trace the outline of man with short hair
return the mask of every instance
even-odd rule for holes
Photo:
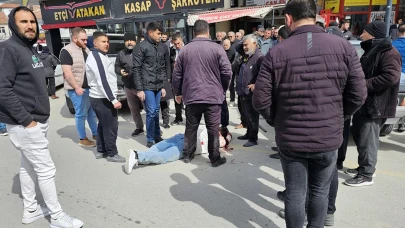
[[[259,44],[261,53],[264,55],[266,55],[269,50],[273,47],[273,42],[271,38],[272,34],[272,32],[271,28],[267,28],[265,31],[263,28],[264,34],[263,32],[263,37],[258,39]]]
[[[326,29],[326,33],[337,36],[344,38],[344,36],[341,30],[339,29],[338,24],[336,21],[333,21],[329,23],[329,27]]]
[[[238,41],[242,40],[243,37],[241,32],[236,32],[235,35],[237,40],[240,40]]]
[[[170,50],[170,57],[171,69],[173,73],[174,66],[178,57],[180,53],[180,51],[184,45],[183,39],[181,35],[182,34],[174,34],[172,38],[173,46]],[[183,108],[183,103],[182,101],[179,103],[175,102],[175,120],[170,124],[174,125],[177,125],[183,122],[182,114]],[[172,78],[169,79],[172,80]]]
[[[244,29],[239,29],[239,31],[241,34],[241,39],[244,35],[245,37],[245,33]]]
[[[397,23],[390,26],[389,34],[391,38],[393,41],[397,39],[398,37],[398,29],[401,24],[403,24],[403,22],[402,18],[397,18],[396,23],[397,21]]]
[[[97,120],[96,115],[90,104],[89,93],[89,87],[85,68],[85,64],[89,50],[86,46],[87,42],[87,36],[86,32],[83,28],[77,27],[72,30],[72,42],[63,48],[60,53],[60,60],[65,80],[64,87],[67,92],[69,97],[72,102],[75,109],[75,120],[76,126],[79,136],[79,145],[83,147],[96,147],[95,143],[87,138],[86,133],[85,122],[87,121],[93,136],[93,140],[97,140]]]
[[[195,38],[187,45],[183,47],[177,59],[173,74],[173,91],[176,97],[176,102],[180,103],[182,99],[186,107],[186,123],[184,147],[184,162],[189,163],[193,158],[196,150],[197,138],[197,132],[203,113],[208,132],[208,146],[209,158],[214,168],[226,163],[226,158],[220,156],[219,150],[218,131],[221,115],[221,106],[225,98],[225,93],[228,88],[232,75],[231,65],[223,48],[209,39],[209,23],[203,20],[197,20],[194,25],[193,29]]]
[[[401,24],[398,28],[398,37],[392,44],[399,52],[402,58],[402,66],[401,81],[405,75],[405,25],[403,24]],[[401,123],[403,124],[398,124],[398,131],[401,132],[405,131],[405,124]]]
[[[343,20],[341,23],[340,29],[343,34],[345,39],[350,40],[354,40],[354,38],[352,32],[349,30],[350,26],[350,20]]]
[[[117,55],[115,63],[115,73],[122,76],[122,80],[124,84],[127,101],[129,107],[136,127],[134,131],[131,135],[134,137],[144,133],[144,126],[141,114],[142,103],[138,97],[137,92],[135,88],[134,79],[132,71],[133,62],[132,58],[132,54],[133,50],[136,45],[136,34],[128,32],[124,34],[124,39],[125,49],[121,50]]]
[[[216,39],[217,41],[221,41],[221,43],[224,38],[222,35],[222,32],[220,31],[219,30],[216,34]]]
[[[144,42],[138,44],[133,51],[133,65],[132,72],[134,76],[134,81],[137,94],[141,101],[144,101],[146,112],[147,143],[147,147],[150,147],[163,140],[160,134],[159,118],[160,98],[166,96],[166,92],[164,88],[166,82],[171,75],[169,51],[166,45],[160,42],[163,28],[158,22],[150,22],[147,27],[147,32]]]
[[[232,48],[236,48],[235,47],[240,41],[241,40],[237,39],[235,33],[232,31],[228,33],[228,38],[230,41]]]
[[[277,44],[278,43],[278,39],[279,35],[278,33],[279,31],[277,28],[273,30],[272,40],[273,42],[273,46]]]
[[[337,150],[342,144],[343,123],[344,119],[354,114],[364,102],[367,96],[364,76],[356,50],[350,43],[343,39],[325,33],[323,29],[315,24],[316,20],[316,3],[311,0],[290,0],[285,7],[285,21],[291,32],[288,38],[274,47],[264,58],[255,86],[253,97],[253,106],[265,119],[267,123],[274,126],[283,170],[286,188],[285,201],[285,218],[287,227],[303,227],[306,213],[308,218],[308,227],[323,227],[327,212],[329,191],[332,180],[336,172]],[[308,201],[307,211],[305,204],[308,192]],[[335,63],[333,68],[327,67],[331,63]],[[326,75],[335,75],[327,78]]]
[[[12,33],[11,38],[0,43],[0,62],[2,66],[0,70],[0,121],[7,124],[11,142],[21,153],[21,160],[19,178],[24,208],[22,223],[29,224],[47,216],[51,216],[50,225],[54,228],[79,228],[83,226],[83,222],[70,216],[63,211],[59,202],[55,182],[56,169],[48,148],[49,143],[46,137],[49,127],[50,105],[46,87],[44,65],[39,59],[39,55],[33,46],[37,41],[39,36],[39,28],[36,16],[28,7],[18,6],[9,13],[8,25]],[[46,206],[40,206],[36,199],[36,182],[37,182]]]
[[[347,169],[346,173],[355,177],[347,180],[344,184],[356,187],[372,185],[376,168],[379,143],[380,130],[388,118],[395,117],[402,65],[402,59],[397,49],[393,47],[390,39],[386,37],[386,31],[387,27],[384,21],[374,21],[366,25],[361,36],[362,41],[361,46],[364,51],[360,61],[366,78],[366,88],[368,93],[367,100],[360,110],[354,114],[352,122],[352,134],[359,154],[358,159],[359,166],[354,169]]]

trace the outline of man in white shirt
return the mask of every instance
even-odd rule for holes
[[[118,154],[116,143],[118,127],[118,113],[117,109],[121,109],[122,105],[116,98],[117,88],[117,77],[115,73],[115,68],[114,63],[110,60],[106,54],[109,48],[109,41],[107,35],[102,32],[93,32],[94,45],[94,49],[89,55],[86,62],[86,73],[90,89],[90,102],[99,120],[98,127],[97,151],[96,159],[105,158],[110,162],[118,162],[122,163],[127,160],[119,155]]]

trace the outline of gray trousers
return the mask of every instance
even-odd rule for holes
[[[359,174],[364,175],[371,178],[374,173],[376,169],[377,157],[379,146],[379,136],[380,130],[386,121],[386,118],[374,119],[370,118],[364,114],[365,110],[366,109],[362,109],[354,114],[352,123],[352,133],[354,141],[356,144],[359,155],[358,154]]]
[[[127,97],[127,102],[129,107],[134,121],[136,125],[136,129],[142,129],[145,127],[144,126],[141,114],[140,115],[142,102],[140,100],[137,95],[137,91],[133,89],[131,89],[125,88],[125,92]]]

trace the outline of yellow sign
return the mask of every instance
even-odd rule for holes
[[[151,1],[142,1],[140,2],[132,3],[128,3],[124,5],[125,7],[125,12],[126,14],[140,12],[147,12],[151,6]]]
[[[332,13],[339,13],[340,4],[340,0],[325,0],[325,10],[332,10]]]
[[[345,6],[366,6],[370,4],[370,0],[345,0],[344,5]]]
[[[387,5],[387,0],[372,0],[372,5]],[[393,0],[392,2],[393,6],[395,4],[397,4],[397,0]]]
[[[29,1],[30,0],[21,0],[21,5],[23,6],[27,6]]]

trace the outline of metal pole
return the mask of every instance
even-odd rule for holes
[[[272,8],[272,26],[274,26],[274,8]]]
[[[391,19],[392,5],[392,0],[387,0],[387,3],[385,15],[385,21],[387,29],[386,32],[386,37],[389,37],[389,34],[391,23],[390,24]],[[393,20],[395,20],[394,18]]]

